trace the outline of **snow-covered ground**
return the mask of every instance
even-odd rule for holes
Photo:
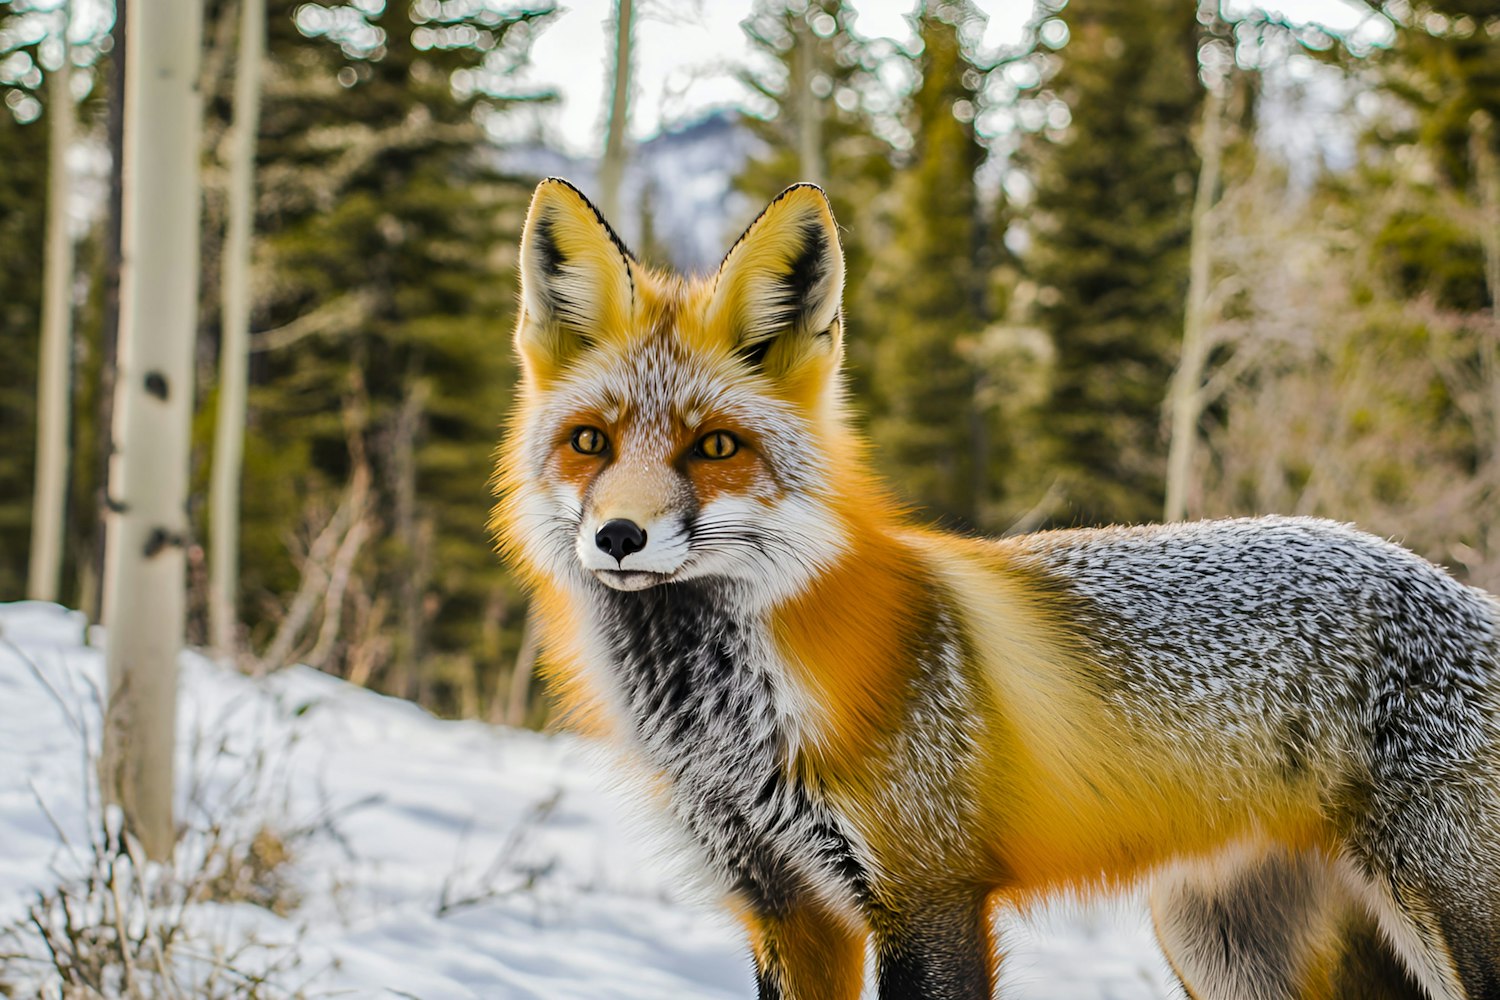
[[[178,807],[185,823],[204,825],[210,815],[232,826],[314,831],[292,837],[287,873],[300,901],[284,917],[247,903],[194,903],[187,922],[228,949],[252,938],[273,985],[258,995],[568,1000],[752,998],[755,992],[745,947],[733,922],[695,899],[658,855],[628,790],[612,784],[596,750],[580,740],[435,719],[407,703],[379,696],[302,667],[254,681],[188,652],[182,656]],[[86,791],[87,745],[97,747],[103,658],[82,617],[52,604],[0,604],[0,926],[21,917],[38,892],[77,872],[97,814]],[[1127,899],[1099,908],[1060,906],[1024,921],[1006,920],[1004,996],[1034,1000],[1148,1000],[1169,996],[1168,977],[1139,903]],[[0,959],[0,993],[31,996],[42,968],[13,957]]]

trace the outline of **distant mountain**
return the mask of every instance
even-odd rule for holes
[[[732,188],[733,179],[762,145],[733,111],[716,111],[694,122],[656,136],[631,148],[620,199],[626,210],[611,221],[628,246],[649,256],[653,247],[665,252],[671,265],[686,272],[705,272],[715,268],[731,241],[749,221],[756,206]],[[597,159],[574,157],[537,143],[509,148],[497,152],[498,166],[510,174],[565,177],[591,196],[597,189]]]

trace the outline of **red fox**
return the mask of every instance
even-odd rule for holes
[[[744,921],[762,1000],[858,1000],[871,947],[880,998],[991,998],[999,964],[991,911],[1062,891],[1087,894],[1147,880],[1157,935],[1188,996],[1199,1000],[1500,999],[1500,603],[1398,546],[1329,521],[1286,517],[1045,533],[995,540],[961,537],[920,526],[873,477],[849,420],[841,380],[843,262],[836,225],[821,189],[804,183],[785,190],[747,229],[711,277],[688,281],[643,267],[575,187],[553,178],[536,188],[520,245],[519,400],[500,456],[493,530],[537,600],[546,671],[570,709],[642,766],[709,884]]]

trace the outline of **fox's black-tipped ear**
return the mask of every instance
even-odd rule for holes
[[[738,353],[776,379],[836,368],[842,343],[840,307],[844,276],[844,263],[836,227],[826,195],[814,184],[798,184],[783,191],[747,229],[726,256],[716,276],[709,321],[728,338]]]
[[[543,382],[562,371],[577,354],[601,338],[626,334],[634,311],[634,259],[600,213],[572,184],[559,178],[547,178],[536,187],[521,237],[520,260],[521,310],[516,333],[516,346],[528,374]]]

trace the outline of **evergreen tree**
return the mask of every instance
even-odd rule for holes
[[[875,416],[871,429],[879,462],[909,496],[940,516],[961,525],[995,527],[994,509],[1001,487],[994,474],[1003,463],[1005,433],[997,423],[982,346],[990,313],[990,231],[974,178],[986,154],[973,129],[980,75],[964,56],[960,29],[973,10],[965,4],[942,4],[922,14],[920,84],[911,100],[909,128],[915,140],[911,161],[895,180],[888,234],[860,303],[864,325],[855,332],[872,342]]]
[[[1410,8],[1392,49],[1373,57],[1374,83],[1396,98],[1408,113],[1383,116],[1367,138],[1372,184],[1400,184],[1406,196],[1401,210],[1391,216],[1376,241],[1399,289],[1413,298],[1427,295],[1444,308],[1474,312],[1487,307],[1500,292],[1487,286],[1484,236],[1493,236],[1494,221],[1487,217],[1487,200],[1495,197],[1482,178],[1489,164],[1500,161],[1500,11],[1484,0],[1438,0]],[[1395,175],[1400,165],[1390,162],[1390,152],[1410,146],[1431,168],[1421,179]]]
[[[60,21],[54,5],[15,1],[0,5],[0,172],[0,257],[6,264],[0,275],[0,351],[7,360],[0,374],[0,600],[23,595],[30,536],[36,443],[37,372],[47,194],[48,66],[57,64],[56,36]],[[73,469],[67,506],[71,528],[64,544],[63,601],[79,600],[76,571],[84,568],[93,529],[96,449],[91,435],[97,423],[89,409],[96,397],[95,386],[87,379],[97,365],[97,315],[88,307],[76,319],[71,356],[78,369],[71,416]],[[99,79],[97,70],[106,35],[72,36],[68,54],[76,82]],[[78,136],[98,131],[101,110],[97,89],[76,106]],[[86,238],[77,249],[82,273],[92,252],[92,238]],[[86,20],[75,19],[75,30]]]
[[[7,108],[0,111],[0,191],[0,257],[6,264],[0,271],[0,352],[7,360],[0,368],[0,600],[19,599],[24,592],[29,544],[35,440],[36,380],[42,282],[42,248],[45,226],[48,139],[45,122],[19,123]]]
[[[812,181],[824,187],[840,227],[846,263],[845,309],[850,336],[846,342],[857,392],[864,394],[870,347],[860,291],[874,258],[875,218],[893,176],[892,147],[877,121],[891,102],[876,73],[880,59],[900,57],[860,38],[852,30],[854,15],[845,0],[761,0],[743,26],[758,57],[743,78],[768,109],[764,117],[748,117],[748,126],[765,143],[765,152],[747,163],[735,182],[757,209],[792,183]]]
[[[476,708],[478,676],[494,677],[495,642],[486,636],[485,616],[510,607],[509,649],[515,649],[521,616],[485,534],[490,460],[512,381],[508,332],[514,314],[510,258],[532,182],[499,176],[489,165],[481,120],[505,104],[488,94],[486,81],[516,62],[542,13],[414,2],[388,4],[380,14],[280,1],[271,9],[268,65],[259,148],[258,347],[253,364],[245,475],[243,611],[263,645],[275,618],[266,607],[297,590],[299,570],[286,550],[286,530],[310,509],[328,514],[360,463],[368,476],[373,539],[354,566],[343,602],[342,643],[320,650],[328,667],[451,712]]]
[[[1072,522],[1139,521],[1158,518],[1163,502],[1165,453],[1161,413],[1182,329],[1191,205],[1198,163],[1191,139],[1202,98],[1196,54],[1199,32],[1194,5],[1176,0],[1092,0],[1063,11],[1071,35],[1052,85],[1071,109],[1071,126],[1057,141],[1034,140],[1027,158],[1036,189],[1032,220],[1034,243],[1030,261],[1039,292],[1039,320],[1052,336],[1057,352],[1055,379],[1045,416]]]

